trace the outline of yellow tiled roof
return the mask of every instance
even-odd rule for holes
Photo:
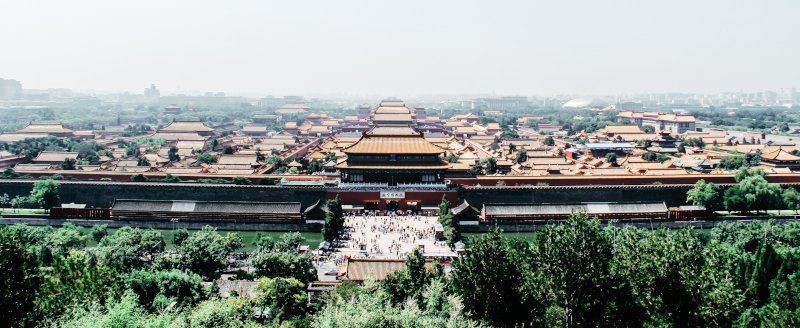
[[[378,113],[380,114],[375,114],[373,118],[373,121],[411,121],[411,115],[409,114],[382,114]]]
[[[450,168],[450,164],[445,162],[418,162],[406,163],[402,162],[380,163],[376,163],[358,162],[354,163],[345,161],[334,166],[338,169],[361,169],[384,170],[445,170]]]
[[[167,126],[159,130],[159,132],[182,132],[213,131],[214,129],[207,126],[203,123],[199,121],[179,121],[175,120]]]
[[[628,134],[643,133],[643,132],[638,126],[634,125],[608,125],[605,129],[606,134],[607,133],[620,134]]]
[[[356,143],[344,149],[344,152],[348,154],[442,154],[445,150],[432,144],[419,135],[398,136],[396,135],[389,136],[375,135],[366,135]]]
[[[800,157],[791,154],[791,153],[787,152],[782,149],[779,149],[774,151],[760,155],[762,159],[782,161],[800,161]]]

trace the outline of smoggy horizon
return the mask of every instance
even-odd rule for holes
[[[800,24],[793,16],[800,8],[800,3],[789,1],[752,2],[708,1],[700,3],[681,1],[655,4],[625,1],[602,4],[586,1],[535,4],[515,1],[494,3],[455,1],[386,3],[361,1],[268,3],[237,1],[220,5],[204,1],[163,3],[154,1],[121,4],[98,1],[49,2],[12,2],[0,4],[0,45],[0,78],[20,80],[27,89],[64,87],[79,90],[139,93],[153,82],[165,93],[220,91],[235,95],[376,95],[411,96],[447,94],[464,95],[606,95],[683,92],[688,93],[753,92],[798,86],[800,45],[792,40]]]

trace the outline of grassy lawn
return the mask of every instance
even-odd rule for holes
[[[508,238],[517,239],[530,242],[541,232],[503,232],[503,236]],[[463,233],[462,235],[466,240],[481,238],[479,237],[485,233]]]
[[[46,212],[45,210],[41,209],[24,209],[4,208],[0,208],[0,213],[11,214],[45,214]]]
[[[235,232],[239,234],[243,240],[244,244],[242,251],[246,251],[249,252],[255,249],[253,243],[257,234],[260,233],[265,234],[271,237],[275,240],[278,240],[282,234],[287,232],[265,231],[225,231],[219,230],[219,233],[223,234],[223,235],[229,232]],[[301,234],[305,239],[305,245],[310,245],[311,249],[316,249],[322,241],[322,237],[320,233],[308,232],[301,232]],[[169,249],[174,247],[172,242],[174,231],[171,229],[155,229],[160,231]],[[91,228],[79,228],[88,234]],[[94,246],[97,244],[91,239],[88,246]],[[117,228],[109,228],[109,234],[113,233]],[[190,235],[198,230],[189,230]]]
[[[765,211],[761,211],[757,213],[755,211],[743,215],[745,216],[789,216],[798,215],[797,211],[789,210],[769,210]],[[739,212],[717,211],[721,216],[744,216]]]

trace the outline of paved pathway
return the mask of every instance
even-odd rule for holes
[[[338,271],[338,265],[342,263],[346,257],[363,258],[398,259],[403,259],[416,247],[422,247],[426,255],[435,256],[454,256],[455,254],[444,241],[437,241],[435,237],[435,227],[438,222],[438,217],[434,216],[345,216],[345,235],[339,242],[339,247],[332,253],[316,262],[320,280],[332,280],[336,278],[332,271]]]

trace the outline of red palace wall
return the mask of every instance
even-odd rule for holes
[[[450,202],[451,206],[456,206],[458,198],[457,191],[453,190],[446,191],[405,191],[405,198],[398,201],[399,210],[408,210],[408,206],[407,202],[411,202],[415,201],[421,203],[422,206],[439,206],[443,196]],[[378,201],[378,210],[387,210],[387,200],[380,197],[380,191],[346,191],[342,190],[336,191],[332,190],[327,192],[327,199],[334,199],[338,193],[343,205],[365,205],[366,201]]]

